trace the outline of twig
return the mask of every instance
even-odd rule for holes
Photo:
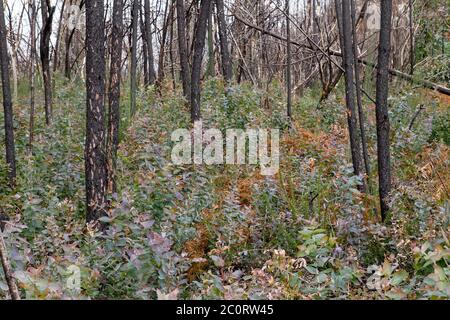
[[[425,109],[424,105],[420,105],[418,110],[417,110],[410,123],[408,129],[409,127],[409,131],[411,131],[415,122],[419,115],[421,111],[423,111]]]
[[[14,279],[11,266],[9,261],[5,244],[3,236],[3,232],[0,231],[0,257],[5,277],[9,290],[12,300],[20,300],[20,297],[18,289]]]

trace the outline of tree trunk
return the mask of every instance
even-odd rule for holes
[[[225,18],[224,5],[224,0],[216,0],[218,22],[220,43],[221,52],[222,64],[223,75],[226,82],[231,83],[233,75],[232,65],[228,41],[227,30],[227,26]]]
[[[357,122],[357,115],[355,105],[354,68],[354,58],[352,42],[352,26],[350,10],[350,0],[342,0],[342,39],[344,42],[340,44],[343,52],[343,66],[345,70],[345,79],[347,116],[351,150],[353,166],[355,175],[360,175],[362,172],[362,165],[360,141],[358,133]],[[365,191],[365,186],[363,186],[361,190]]]
[[[188,58],[188,53],[186,35],[186,20],[184,4],[184,0],[176,0],[177,10],[177,25],[178,41],[179,53],[181,68],[181,74],[183,90],[183,94],[186,100],[189,104],[191,100],[191,89],[190,68]]]
[[[44,99],[46,123],[47,125],[51,125],[52,119],[52,86],[50,64],[50,39],[52,31],[52,25],[55,8],[50,5],[50,0],[41,0],[41,11],[43,28],[42,29],[40,39],[40,56],[41,60],[43,77],[44,85]]]
[[[200,6],[200,13],[198,19],[194,37],[194,45],[193,49],[194,51],[193,58],[192,73],[191,82],[192,86],[191,99],[191,117],[192,123],[201,119],[201,111],[200,107],[201,99],[200,85],[202,64],[206,37],[206,31],[208,19],[210,12],[210,0],[202,0]]]
[[[154,66],[154,62],[153,43],[151,25],[150,3],[149,0],[144,0],[145,27],[146,29],[145,36],[146,34],[147,52],[148,69],[149,75],[149,84],[152,85],[155,83],[156,79],[156,74]]]
[[[358,60],[358,40],[356,26],[356,17],[355,0],[350,0],[351,4],[352,33],[353,41],[353,51],[354,65],[355,77],[356,93],[358,109],[358,116],[360,131],[364,164],[367,180],[368,185],[370,186],[370,181],[369,181],[371,169],[370,168],[369,158],[367,145],[365,125],[366,121],[362,103],[360,71]]]
[[[208,47],[208,57],[207,72],[207,76],[211,78],[215,76],[215,57],[214,53],[213,24],[212,14],[210,14],[208,18]]]
[[[378,53],[378,63],[376,89],[376,115],[378,160],[379,182],[380,203],[382,219],[384,221],[389,210],[388,197],[391,190],[390,146],[389,136],[390,132],[390,125],[388,111],[389,74],[391,42],[392,14],[392,1],[381,1],[381,12],[380,33]]]
[[[144,80],[144,86],[146,87],[150,85],[148,69],[148,55],[147,44],[146,35],[145,22],[144,22],[142,6],[140,6],[139,11],[139,16],[140,28],[142,40],[142,54],[143,60]]]
[[[120,96],[122,51],[123,29],[123,0],[114,0],[113,10],[112,33],[110,65],[109,90],[109,110],[108,133],[107,147],[108,167],[108,193],[116,192],[115,176],[117,153],[119,142],[120,108]]]
[[[95,221],[99,218],[106,215],[106,210],[107,166],[104,148],[105,142],[105,108],[104,104],[105,86],[105,28],[103,16],[104,14],[104,4],[103,0],[90,0],[86,2],[86,87],[87,95],[86,128],[85,161],[86,196],[87,222]]]
[[[414,75],[415,55],[415,49],[414,28],[414,9],[413,0],[409,0],[409,22],[410,42],[410,75],[412,76]]]
[[[137,35],[139,12],[139,0],[133,0],[132,13],[132,32],[131,65],[131,77],[130,81],[131,89],[130,87],[131,103],[130,110],[132,117],[136,111],[136,96],[137,84],[136,86],[137,78],[136,72],[137,68],[137,43],[138,39]]]
[[[36,46],[36,23],[37,17],[35,0],[29,0],[30,27],[31,31],[30,48],[30,84],[30,107],[29,130],[29,142],[28,149],[31,155],[34,138],[34,125],[35,103],[35,68]]]
[[[56,43],[55,45],[53,55],[54,53],[53,66],[53,72],[57,72],[56,71],[59,65],[59,47],[61,35],[61,29],[63,25],[63,21],[65,8],[66,0],[63,0],[59,21],[57,34],[56,39]]]
[[[174,6],[172,2],[171,1],[169,5],[169,0],[166,3],[166,8],[164,16],[164,24],[163,24],[161,40],[159,56],[158,67],[158,80],[157,78],[158,88],[160,89],[164,80],[165,74],[164,66],[165,64],[165,56],[167,35],[169,28],[169,24],[173,23],[172,18],[172,12],[174,8]],[[168,9],[170,5],[170,9],[167,13],[167,7]]]
[[[0,2],[0,58],[1,72],[3,96],[4,116],[6,162],[8,167],[8,174],[9,184],[12,188],[15,186],[16,172],[15,147],[13,124],[13,112],[9,74],[9,64],[7,50],[7,42],[5,20],[3,2]]]
[[[286,75],[286,79],[287,101],[287,114],[290,120],[292,119],[292,94],[291,71],[292,62],[291,47],[291,43],[290,20],[290,9],[289,0],[286,0],[286,13],[285,11],[286,17],[287,40],[287,54]]]

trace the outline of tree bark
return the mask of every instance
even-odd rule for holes
[[[291,71],[292,62],[291,47],[291,42],[290,19],[290,9],[289,0],[285,0],[286,10],[285,8],[286,19],[287,43],[287,54],[286,75],[286,79],[287,101],[287,115],[291,120],[292,118],[292,94]]]
[[[198,19],[194,37],[194,45],[193,49],[194,51],[193,58],[192,73],[191,82],[192,86],[191,99],[191,117],[192,123],[201,119],[201,111],[200,107],[201,99],[201,91],[200,87],[201,75],[202,63],[206,37],[206,30],[208,19],[210,12],[210,0],[202,0],[200,6],[200,13]]]
[[[415,48],[414,29],[414,20],[413,22],[414,14],[414,9],[413,0],[409,0],[409,22],[410,42],[410,75],[412,76],[414,75],[415,57]]]
[[[51,125],[52,121],[52,86],[50,64],[50,39],[52,31],[52,25],[55,8],[50,5],[50,0],[41,0],[41,12],[43,27],[41,32],[40,41],[40,56],[41,60],[43,77],[44,85],[44,99],[46,123],[47,125]]]
[[[340,44],[343,52],[343,63],[345,71],[346,104],[347,108],[347,116],[351,150],[353,166],[355,175],[360,175],[362,172],[362,164],[360,140],[358,130],[357,115],[355,105],[354,66],[354,58],[352,40],[352,26],[350,10],[350,0],[342,0],[342,39],[344,42]],[[365,185],[362,186],[362,191],[365,191]]]
[[[154,62],[153,43],[151,25],[150,3],[149,0],[144,0],[144,4],[145,26],[146,30],[145,34],[146,36],[147,50],[147,58],[148,64],[149,80],[149,84],[152,85],[155,83],[156,79],[156,74],[154,66]]]
[[[30,46],[30,82],[30,107],[29,130],[29,136],[28,149],[31,154],[32,148],[34,140],[34,125],[35,103],[35,69],[36,47],[36,23],[37,17],[35,0],[29,0],[29,17],[31,33]]]
[[[229,47],[227,32],[227,26],[225,17],[224,4],[223,0],[215,0],[217,9],[218,25],[220,42],[221,54],[222,66],[223,74],[225,81],[229,84],[231,83],[233,75],[232,65]]]
[[[61,35],[61,30],[62,28],[64,15],[66,0],[63,0],[62,6],[61,9],[59,21],[57,34],[56,39],[56,43],[55,45],[53,55],[54,53],[53,66],[53,72],[57,72],[56,71],[59,65],[59,47]]]
[[[117,152],[119,144],[120,107],[121,68],[123,31],[123,0],[114,0],[113,9],[112,34],[110,64],[109,91],[109,110],[108,133],[107,147],[108,167],[108,192],[111,193],[116,191],[115,175],[116,167]]]
[[[179,53],[181,68],[181,74],[183,90],[183,94],[187,102],[190,103],[191,101],[191,81],[190,76],[191,72],[188,57],[188,52],[186,36],[186,18],[184,4],[184,0],[176,0],[177,14],[177,25],[178,41]]]
[[[378,167],[379,175],[379,187],[381,215],[384,222],[389,211],[388,197],[391,190],[390,144],[389,138],[390,130],[390,124],[388,112],[389,73],[391,42],[392,16],[392,1],[381,1],[381,13],[380,32],[378,54],[378,63],[376,89],[376,114],[377,136]]]
[[[130,89],[131,101],[130,112],[133,117],[136,111],[136,106],[137,74],[137,42],[138,40],[137,35],[139,12],[139,0],[133,0],[132,13],[132,37],[131,60],[131,70]]]
[[[358,60],[358,40],[356,26],[356,17],[355,0],[350,0],[351,4],[352,33],[353,43],[353,50],[354,66],[355,78],[356,92],[358,111],[358,118],[359,122],[360,132],[362,147],[362,151],[366,175],[367,183],[370,187],[370,181],[369,181],[371,172],[368,151],[365,126],[366,121],[362,103],[360,71]]]
[[[104,148],[105,142],[105,108],[104,104],[105,86],[105,28],[103,16],[104,14],[104,2],[101,0],[90,0],[86,2],[86,86],[87,96],[86,129],[85,164],[87,222],[96,221],[101,217],[106,215],[106,208],[107,166]]]
[[[167,36],[170,24],[173,23],[172,18],[172,13],[174,9],[174,5],[172,1],[167,0],[166,4],[166,8],[164,16],[164,24],[163,24],[161,40],[159,56],[158,67],[158,80],[157,78],[158,88],[160,89],[164,80],[165,74],[164,65],[165,67],[166,46]],[[170,7],[169,11],[166,10]]]
[[[208,18],[208,25],[207,29],[208,37],[208,57],[207,72],[206,72],[208,77],[212,77],[211,78],[215,76],[215,61],[214,46],[213,25],[213,18],[211,13]]]
[[[5,138],[6,160],[8,168],[8,178],[10,187],[14,187],[16,178],[16,169],[15,148],[13,124],[13,110],[9,74],[9,64],[7,50],[7,42],[5,20],[3,3],[0,1],[0,61],[2,82],[4,117]]]

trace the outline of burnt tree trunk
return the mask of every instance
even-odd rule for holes
[[[191,90],[190,67],[188,57],[188,50],[186,36],[186,17],[185,13],[184,0],[176,0],[177,16],[177,27],[178,39],[179,55],[181,67],[181,76],[183,89],[183,93],[186,100],[190,103],[191,99]]]
[[[156,79],[156,74],[154,66],[153,40],[151,27],[151,23],[150,4],[149,0],[144,0],[144,5],[145,25],[146,33],[145,31],[147,47],[147,58],[148,64],[149,80],[149,84],[152,85],[155,83]]]
[[[131,101],[130,112],[133,117],[136,111],[136,106],[137,74],[137,43],[138,39],[137,34],[139,14],[139,0],[133,0],[132,13],[132,37],[131,60],[131,70],[130,89]]]
[[[50,39],[52,31],[52,25],[55,8],[51,6],[50,0],[41,0],[41,9],[42,23],[43,25],[40,37],[40,56],[42,67],[43,78],[44,84],[44,100],[46,123],[47,125],[51,125],[52,119],[52,86],[50,64]]]
[[[109,108],[108,131],[107,149],[108,165],[108,193],[116,192],[115,176],[117,153],[119,142],[120,108],[121,67],[122,57],[123,23],[123,0],[114,0],[113,9],[112,34],[110,61],[109,94]]]
[[[362,101],[360,71],[358,60],[358,40],[356,26],[357,28],[356,17],[356,13],[355,4],[354,0],[350,0],[351,2],[351,11],[352,27],[353,49],[354,66],[355,76],[356,93],[358,109],[358,116],[360,131],[364,164],[367,180],[368,185],[370,186],[370,165],[368,151],[365,125],[366,121],[362,103]]]
[[[54,54],[53,61],[53,72],[56,72],[59,65],[59,47],[61,35],[61,31],[63,24],[64,14],[65,10],[66,0],[63,0],[62,6],[61,9],[57,32],[56,41],[53,54]]]
[[[13,124],[13,112],[9,73],[9,63],[7,51],[7,42],[5,21],[3,3],[0,1],[0,61],[2,84],[3,97],[4,117],[5,138],[6,160],[8,168],[8,177],[10,187],[15,187],[16,171],[15,148]]]
[[[211,5],[210,7],[211,0],[202,0],[200,6],[200,11],[198,19],[194,37],[193,58],[191,82],[191,117],[192,123],[201,119],[201,111],[200,107],[201,99],[201,91],[200,87],[202,63],[206,37],[206,31]]]
[[[389,138],[390,130],[390,124],[388,112],[389,75],[390,56],[391,46],[392,12],[392,1],[381,1],[381,12],[380,33],[378,53],[378,63],[376,89],[376,115],[377,137],[378,166],[379,176],[379,185],[380,203],[382,219],[385,220],[389,210],[388,197],[391,190],[390,144]]]
[[[232,81],[233,73],[229,47],[228,41],[226,20],[225,19],[224,4],[223,0],[215,0],[217,9],[218,24],[220,43],[221,55],[223,75],[225,80],[229,83]]]
[[[170,24],[173,23],[172,18],[172,13],[174,9],[174,4],[168,0],[166,3],[166,7],[164,15],[164,22],[162,31],[159,56],[158,67],[158,73],[157,80],[158,88],[160,91],[165,75],[165,69],[164,71],[166,52],[166,48],[167,36],[169,29]]]
[[[30,37],[30,76],[30,107],[29,130],[29,136],[28,149],[31,154],[32,149],[34,138],[34,125],[35,103],[35,74],[36,42],[36,23],[37,17],[35,0],[30,0],[29,5],[29,17],[31,33]]]
[[[292,93],[291,70],[292,63],[291,46],[291,42],[290,19],[290,9],[289,0],[286,0],[286,6],[285,10],[286,18],[287,43],[287,52],[286,75],[286,80],[287,102],[287,114],[290,120],[292,118]]]
[[[90,0],[86,2],[86,89],[87,93],[85,161],[87,222],[95,221],[106,214],[107,165],[104,147],[105,143],[105,108],[104,104],[105,88],[105,26],[103,17],[104,13],[104,2],[101,0]]]
[[[147,55],[148,51],[147,48],[146,33],[144,17],[142,6],[140,6],[139,11],[139,21],[141,34],[142,42],[142,51],[143,63],[144,81],[144,85],[145,87],[149,86],[148,60]]]
[[[353,165],[355,175],[360,175],[362,172],[362,165],[361,148],[358,130],[357,115],[355,105],[354,67],[354,54],[352,42],[352,26],[350,10],[350,0],[342,0],[341,4],[342,6],[342,41],[341,46],[343,54],[343,66],[345,70],[345,87],[348,125],[350,141],[350,145]],[[362,190],[365,189],[363,184]]]
[[[415,46],[414,25],[414,7],[413,0],[409,0],[409,22],[410,42],[410,75],[412,76],[414,75],[415,57]]]

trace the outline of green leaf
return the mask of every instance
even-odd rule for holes
[[[392,277],[391,281],[390,281],[392,286],[396,286],[400,284],[405,281],[408,277],[409,276],[407,272],[404,270],[400,270],[402,271],[398,271],[393,274]]]

